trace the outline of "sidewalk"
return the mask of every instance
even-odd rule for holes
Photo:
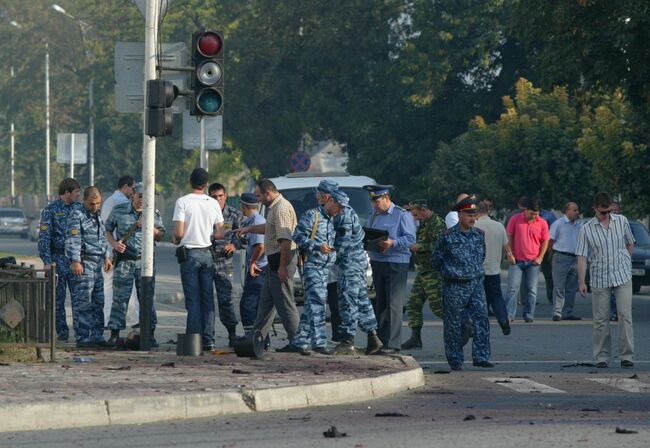
[[[59,350],[57,363],[0,365],[0,432],[124,424],[134,424],[306,407],[348,403],[368,400],[422,386],[424,382],[422,369],[412,358],[397,356],[301,356],[297,354],[270,353],[262,359],[237,358],[231,350],[224,350],[198,357],[177,357],[169,345],[160,352],[151,353],[108,351]]]

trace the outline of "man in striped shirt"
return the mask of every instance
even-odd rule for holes
[[[585,280],[588,257],[590,264],[590,280],[592,292],[593,326],[593,352],[599,369],[608,367],[611,347],[611,340],[609,326],[609,302],[611,293],[615,293],[619,319],[619,355],[622,367],[632,367],[634,351],[632,313],[631,305],[632,299],[632,289],[631,254],[635,241],[629,224],[625,216],[612,214],[612,198],[607,192],[598,192],[593,199],[593,206],[597,215],[586,223],[579,232],[576,250],[580,294],[585,296],[587,291]]]

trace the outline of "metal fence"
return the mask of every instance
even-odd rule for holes
[[[55,272],[54,268],[48,271],[34,269],[23,264],[19,265],[4,262],[0,267],[0,328],[10,335],[11,342],[0,342],[0,344],[22,345],[37,348],[40,352],[40,348],[50,348],[50,361],[55,361],[55,346],[56,340],[55,317]]]

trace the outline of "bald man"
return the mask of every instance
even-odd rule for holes
[[[575,254],[578,236],[581,226],[578,220],[580,213],[578,204],[569,201],[564,208],[564,216],[553,223],[550,228],[550,238],[549,249],[552,254],[553,298],[553,321],[568,320],[580,320],[581,318],[574,315],[573,310],[576,293],[578,289],[577,258]]]

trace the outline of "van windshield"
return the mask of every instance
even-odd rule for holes
[[[24,213],[22,210],[18,210],[7,209],[3,210],[0,210],[0,217],[7,218],[24,218]]]
[[[317,206],[314,190],[312,187],[306,188],[279,190],[283,196],[290,201],[294,208],[298,219],[306,210]],[[357,213],[360,219],[362,226],[366,224],[369,215],[372,210],[372,206],[367,191],[361,188],[347,187],[340,187],[350,198],[350,205]]]
[[[635,222],[630,222],[630,226],[636,242],[635,244],[638,246],[650,246],[650,235],[643,224]]]

